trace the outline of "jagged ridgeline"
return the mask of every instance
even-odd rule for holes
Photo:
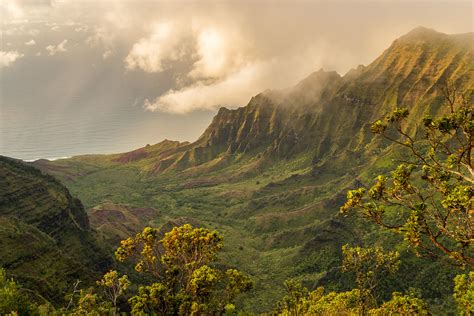
[[[310,151],[317,162],[326,157],[335,158],[362,149],[372,138],[369,131],[370,123],[397,106],[407,106],[416,117],[437,112],[443,98],[441,90],[445,81],[453,82],[459,90],[465,92],[473,87],[473,34],[447,35],[420,27],[396,40],[381,56],[368,66],[360,66],[342,77],[334,72],[317,71],[292,88],[282,91],[265,91],[252,98],[247,106],[232,111],[222,107],[210,125],[195,143],[183,143],[166,141],[157,145],[143,148],[114,158],[116,162],[129,163],[141,160],[144,170],[157,173],[173,170],[207,171],[226,166],[242,154],[290,158],[302,152]]]
[[[67,189],[51,176],[43,174],[38,170],[19,161],[0,156],[0,266],[7,269],[9,276],[13,277],[21,283],[24,288],[29,289],[33,298],[42,303],[43,298],[56,303],[62,302],[66,293],[70,292],[75,281],[80,280],[87,284],[96,279],[105,268],[110,264],[110,260],[99,246],[93,236],[86,213],[80,201],[72,197]]]
[[[438,262],[415,258],[399,236],[380,232],[362,220],[355,218],[342,218],[338,212],[347,190],[368,182],[377,174],[388,172],[397,162],[397,153],[392,147],[375,140],[370,131],[370,124],[399,105],[410,108],[410,129],[416,133],[417,125],[426,114],[434,115],[444,111],[442,88],[447,81],[471,101],[474,84],[473,34],[448,35],[424,28],[418,28],[395,41],[381,56],[368,66],[360,66],[343,76],[333,72],[317,71],[293,87],[282,91],[265,91],[252,98],[247,106],[232,110],[221,108],[201,137],[193,143],[166,141],[123,154],[82,156],[51,162],[38,160],[35,165],[61,179],[75,195],[81,199],[94,217],[101,217],[97,228],[105,233],[116,230],[118,236],[138,225],[123,228],[117,220],[106,218],[115,203],[117,211],[132,222],[134,208],[154,208],[156,216],[139,225],[161,226],[176,218],[185,217],[200,225],[218,229],[225,237],[224,261],[254,276],[256,283],[255,292],[244,299],[243,304],[256,311],[268,310],[283,291],[282,281],[290,277],[298,278],[311,288],[320,285],[339,290],[350,288],[350,280],[340,273],[341,246],[346,243],[371,245],[376,244],[400,250],[403,256],[401,272],[385,285],[382,295],[413,286],[421,289],[423,295],[435,305],[442,305],[448,297],[454,271]]]
[[[302,152],[311,150],[316,162],[327,157],[336,158],[342,156],[346,159],[346,155],[364,147],[372,138],[369,132],[370,123],[397,106],[406,106],[418,117],[428,113],[435,114],[442,100],[441,89],[445,81],[454,82],[459,91],[466,91],[473,88],[473,34],[455,35],[450,36],[422,28],[419,28],[395,41],[380,57],[367,67],[361,66],[342,77],[336,73],[320,71],[313,73],[293,88],[283,92],[264,92],[253,98],[246,107],[235,110],[221,109],[209,127],[197,142],[173,159],[171,166],[181,169],[203,164],[213,159],[231,154],[261,152],[265,155],[270,155],[288,158]],[[166,162],[163,169],[160,164],[157,170],[166,169]]]

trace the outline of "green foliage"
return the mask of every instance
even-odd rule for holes
[[[394,292],[391,300],[384,303],[377,309],[370,310],[368,314],[371,315],[429,315],[427,304],[418,295],[418,294],[412,291],[404,295],[398,292]]]
[[[0,267],[8,267],[8,272],[13,275],[31,295],[44,297],[40,303],[45,300],[58,305],[64,303],[65,288],[79,276],[81,280],[91,285],[111,261],[108,256],[101,248],[89,226],[87,215],[80,201],[72,197],[67,188],[51,176],[42,174],[39,170],[26,163],[0,156]]]
[[[133,238],[128,238],[122,241],[119,248],[115,252],[117,260],[122,262],[131,257],[136,260],[135,270],[139,272],[144,272],[152,274],[155,277],[162,279],[166,277],[163,273],[164,268],[168,269],[168,273],[181,273],[186,280],[190,277],[194,271],[216,259],[216,253],[222,249],[222,238],[217,232],[202,228],[193,228],[189,223],[182,226],[173,228],[170,232],[166,233],[163,239],[160,239],[159,230],[147,227]]]
[[[398,252],[384,252],[383,248],[379,247],[366,248],[356,247],[350,247],[346,245],[342,246],[343,256],[342,271],[347,272],[351,272],[355,274],[357,287],[359,292],[359,300],[358,305],[363,314],[371,307],[376,306],[376,289],[381,278],[386,277],[387,274],[397,272],[400,263]]]
[[[360,294],[358,290],[353,290],[345,292],[330,292],[326,295],[322,295],[324,288],[319,289],[310,293],[309,299],[310,302],[307,315],[331,315],[335,314],[346,315],[354,315],[358,314],[358,302],[360,299]]]
[[[287,293],[281,300],[277,305],[277,309],[282,312],[284,311],[290,314],[297,315],[302,312],[301,309],[306,307],[303,307],[306,297],[307,299],[308,292],[307,288],[303,287],[300,282],[292,279],[285,281],[284,285]]]
[[[79,291],[79,295],[76,301],[73,306],[69,306],[69,308],[59,310],[57,313],[59,315],[67,313],[73,315],[89,315],[94,316],[105,315],[109,314],[112,315],[116,314],[117,310],[113,307],[111,303],[104,300],[99,294],[95,293],[93,288],[87,288]]]
[[[427,304],[419,296],[416,292],[412,291],[404,295],[398,292],[393,293],[391,300],[385,302],[379,307],[373,306],[367,309],[361,309],[360,305],[361,297],[362,296],[360,290],[356,289],[344,292],[332,292],[326,293],[324,288],[320,287],[313,291],[308,293],[307,289],[302,287],[291,281],[291,286],[287,287],[288,295],[283,298],[282,302],[272,314],[277,315],[377,315],[429,315]]]
[[[251,278],[247,275],[242,273],[236,269],[229,269],[226,271],[227,283],[225,292],[226,294],[226,300],[232,302],[239,294],[250,291],[254,287],[254,283]]]
[[[319,287],[315,290],[310,292],[298,282],[294,280],[287,280],[285,283],[287,293],[277,305],[277,308],[271,314],[278,315],[329,315],[333,314],[348,315],[356,315],[358,306],[359,296],[358,290],[354,290],[347,292],[343,292],[339,293],[335,292],[330,292],[325,295],[325,290],[323,287]]]
[[[331,292],[326,295],[323,287],[320,287],[311,293],[296,280],[287,280],[285,283],[287,293],[277,305],[276,314],[287,315],[324,315],[335,314],[354,315],[358,314],[365,315],[376,311],[377,305],[376,294],[376,289],[380,279],[385,278],[387,274],[397,272],[400,262],[398,252],[384,252],[381,247],[366,248],[356,247],[350,247],[346,245],[342,246],[343,255],[342,270],[346,272],[354,272],[357,288],[347,292]],[[422,300],[417,300],[413,297],[407,297],[403,296],[398,293],[394,293],[393,299],[382,306],[379,310],[402,309],[410,310],[410,306],[424,306]]]
[[[474,273],[472,270],[468,275],[464,274],[458,275],[454,278],[454,291],[453,296],[457,303],[459,311],[461,315],[472,315],[474,312]]]
[[[161,261],[171,269],[179,269],[183,274],[191,275],[196,270],[216,259],[216,254],[223,248],[223,239],[216,231],[212,231],[204,228],[194,228],[188,224],[182,226],[173,228],[170,232],[166,233],[161,242],[164,249],[164,253]]]
[[[130,286],[130,282],[127,275],[119,276],[118,272],[114,270],[110,270],[112,271],[107,272],[100,281],[97,281],[97,283],[103,290],[103,294],[112,304],[115,309],[117,306],[117,299],[124,294],[124,293],[128,288]]]
[[[424,136],[420,138],[412,137],[406,126],[409,112],[406,108],[397,108],[383,120],[379,120],[372,125],[372,131],[399,145],[405,149],[409,161],[401,164],[388,176],[379,176],[372,188],[352,190],[347,193],[347,201],[341,208],[341,212],[348,213],[351,209],[355,209],[372,222],[384,228],[403,234],[408,242],[413,245],[418,254],[437,256],[444,254],[458,264],[474,267],[472,243],[474,239],[472,216],[474,190],[472,185],[474,172],[471,154],[473,146],[474,132],[474,109],[471,102],[457,93],[453,86],[447,84],[444,90],[449,113],[437,119],[424,118],[422,123]]]
[[[196,300],[207,301],[211,293],[211,291],[215,286],[218,280],[218,272],[214,269],[213,269],[205,265],[194,271],[190,279],[189,286],[190,292]]]
[[[18,314],[23,315],[28,314],[32,311],[32,307],[30,303],[29,305],[28,299],[25,295],[21,293],[19,285],[12,279],[9,279],[6,275],[6,271],[2,268],[0,268],[0,314],[3,315],[12,313],[13,314]]]
[[[239,294],[249,291],[253,286],[253,281],[247,276],[235,269],[222,270],[212,266],[215,262],[217,252],[222,248],[222,239],[216,231],[193,227],[187,224],[172,230],[159,239],[161,234],[155,229],[146,228],[134,237],[123,241],[116,254],[120,262],[133,257],[141,268],[136,270],[150,274],[155,282],[148,285],[140,285],[137,293],[127,301],[133,314],[165,314],[194,315],[224,313],[233,313],[236,309],[234,303],[235,299]],[[103,275],[102,279],[96,282],[97,288],[79,289],[80,281],[75,282],[73,291],[69,296],[69,305],[58,310],[43,308],[45,313],[50,314],[92,315],[116,314],[121,313],[119,306],[119,300],[125,293],[131,285],[127,275],[120,276],[117,271],[111,270]],[[9,293],[14,289],[15,283],[9,283]],[[29,302],[25,301],[26,306],[31,306]]]
[[[168,289],[164,284],[156,282],[148,286],[140,286],[138,294],[129,299],[129,303],[132,309],[132,313],[135,314],[150,313],[154,312],[158,314],[165,314],[169,311],[172,311],[173,304],[176,304],[171,299],[168,293]]]
[[[122,262],[131,257],[136,263],[134,268],[138,271],[150,274],[158,281],[150,285],[140,287],[138,295],[131,297],[129,302],[134,313],[183,314],[198,314],[221,313],[235,308],[233,304],[237,295],[248,291],[253,287],[253,283],[249,277],[234,269],[223,271],[211,266],[216,259],[216,255],[223,247],[222,238],[217,232],[202,228],[193,228],[189,223],[179,227],[175,227],[161,239],[159,231],[148,227],[134,237],[123,240],[116,252],[117,259]]]
[[[77,304],[77,306],[71,313],[75,315],[100,315],[99,306],[98,307],[100,300],[97,294],[92,293],[92,290],[81,290]]]
[[[104,275],[102,279],[96,282],[97,287],[81,288],[78,286],[82,283],[78,281],[75,282],[71,293],[66,296],[68,300],[68,304],[57,309],[51,308],[44,312],[46,315],[63,315],[67,314],[76,315],[115,315],[121,313],[117,305],[117,300],[129,285],[129,282],[126,276],[119,277],[118,273],[115,271],[109,271]]]

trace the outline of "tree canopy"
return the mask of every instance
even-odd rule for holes
[[[252,280],[246,275],[233,268],[224,270],[216,265],[217,253],[223,248],[223,238],[215,231],[203,228],[194,228],[188,224],[179,227],[175,227],[161,238],[159,230],[148,227],[134,237],[123,240],[116,252],[117,259],[122,262],[129,259],[135,263],[135,270],[152,276],[154,280],[152,284],[140,287],[137,295],[133,296],[129,301],[134,313],[182,314],[206,314],[221,313],[235,309],[234,300],[239,294],[249,291],[253,286]]]
[[[436,257],[444,255],[450,258],[457,264],[474,267],[473,244],[474,238],[473,207],[474,187],[474,174],[472,158],[472,151],[474,139],[474,110],[472,100],[465,96],[459,95],[453,85],[447,83],[444,89],[447,113],[435,119],[426,116],[418,126],[423,130],[416,132],[410,131],[408,121],[410,113],[407,108],[397,108],[384,118],[376,121],[372,126],[372,132],[402,147],[405,159],[388,175],[379,175],[371,187],[352,190],[347,193],[347,201],[340,209],[344,213],[356,210],[376,225],[403,234],[405,238],[416,250],[418,254]]]

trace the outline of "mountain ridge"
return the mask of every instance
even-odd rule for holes
[[[19,161],[0,156],[0,244],[2,251],[0,258],[0,266],[5,268],[26,286],[56,303],[64,300],[64,296],[70,289],[72,283],[78,279],[91,282],[104,270],[110,265],[110,260],[96,241],[89,223],[87,215],[80,201],[72,197],[68,190],[58,181],[51,176],[42,174],[39,170]]]
[[[442,305],[448,294],[455,271],[442,263],[415,258],[399,236],[382,233],[357,217],[343,218],[338,211],[348,190],[370,183],[376,175],[389,172],[401,158],[399,151],[374,137],[370,130],[371,123],[400,105],[408,107],[413,117],[409,125],[415,133],[418,121],[427,114],[436,115],[445,111],[441,89],[446,79],[469,98],[473,95],[474,80],[472,50],[457,36],[434,34],[424,41],[413,40],[421,30],[410,35],[408,40],[397,40],[368,66],[362,66],[341,76],[333,72],[317,71],[293,87],[280,91],[267,90],[253,97],[247,106],[235,109],[220,109],[209,126],[194,143],[164,142],[124,154],[81,156],[51,162],[43,161],[35,163],[39,168],[60,178],[89,210],[106,203],[118,204],[123,212],[133,212],[134,208],[155,208],[158,214],[147,224],[158,228],[182,217],[223,232],[226,242],[223,258],[227,264],[237,266],[256,278],[256,292],[243,300],[252,310],[265,311],[274,303],[274,298],[283,295],[282,282],[288,278],[296,278],[312,289],[318,286],[339,290],[348,289],[348,280],[340,273],[341,246],[347,243],[358,245],[387,245],[400,251],[403,257],[402,274],[393,277],[397,292],[419,287],[435,306]],[[380,291],[388,296],[396,289],[388,287]],[[113,223],[114,218],[105,218],[106,223]]]
[[[420,27],[399,38],[372,63],[342,76],[335,72],[315,71],[293,87],[284,91],[267,91],[252,97],[248,105],[232,110],[221,107],[210,124],[197,141],[180,147],[149,169],[155,172],[164,172],[168,170],[184,170],[201,166],[215,159],[224,159],[237,154],[259,150],[264,155],[270,153],[282,157],[294,155],[309,147],[316,148],[315,159],[318,160],[330,152],[328,143],[332,142],[326,122],[332,122],[333,126],[349,125],[349,133],[356,135],[363,140],[358,145],[348,139],[344,142],[353,148],[365,146],[367,130],[361,127],[382,114],[388,107],[408,105],[416,112],[426,110],[430,105],[438,102],[440,85],[447,80],[455,82],[461,90],[466,90],[472,80],[473,74],[472,65],[473,55],[465,38],[470,37],[474,38],[474,32],[458,35],[449,35]],[[342,116],[359,117],[353,123],[349,117],[346,124],[338,123],[334,113]],[[302,138],[312,133],[308,138],[321,139],[317,142]],[[326,124],[323,134],[317,131]],[[305,131],[300,127],[308,128],[309,132]]]

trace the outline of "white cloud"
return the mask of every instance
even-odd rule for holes
[[[24,43],[26,46],[32,46],[36,45],[36,43],[34,39],[31,39],[31,40]]]
[[[62,42],[57,45],[48,45],[46,48],[50,56],[54,55],[61,52],[66,52],[67,50],[65,46],[66,45],[68,41],[67,40],[63,40]]]
[[[23,57],[23,55],[16,51],[0,51],[0,68],[8,67],[12,65],[15,61],[22,57]]]
[[[88,26],[84,25],[82,26],[81,26],[74,28],[74,31],[77,32],[87,32],[89,28]]]
[[[125,67],[130,70],[142,70],[149,73],[161,72],[168,69],[175,73],[175,88],[153,99],[147,99],[143,106],[148,110],[181,113],[185,113],[200,109],[213,109],[223,106],[235,107],[245,105],[251,96],[269,88],[282,88],[290,86],[324,64],[347,59],[347,51],[341,54],[327,54],[334,47],[326,47],[322,38],[316,44],[301,36],[299,29],[285,29],[285,37],[298,39],[291,45],[281,39],[280,32],[269,32],[244,21],[236,22],[228,17],[210,18],[206,15],[195,14],[189,18],[176,17],[173,24],[167,23],[156,24],[149,36],[142,38],[134,44],[125,60]]]
[[[217,22],[195,17],[177,26],[158,28],[149,38],[142,39],[134,45],[125,61],[127,69],[139,69],[149,72],[160,72],[173,66],[173,62],[191,62],[191,66],[184,75],[186,79],[175,83],[179,86],[184,82],[184,87],[172,89],[153,100],[145,99],[144,108],[148,110],[178,113],[185,113],[201,109],[213,109],[223,106],[233,107],[245,105],[251,96],[269,88],[283,88],[294,84],[321,64],[323,49],[308,45],[311,49],[307,47],[277,47],[281,40],[265,51],[258,45],[259,35],[250,29],[242,30],[232,23]],[[188,51],[182,49],[185,41],[188,45]],[[333,54],[334,58],[344,57]]]
[[[256,66],[243,69],[234,75],[222,81],[213,84],[207,85],[203,83],[198,83],[178,91],[172,90],[152,101],[146,99],[144,106],[147,110],[168,112],[184,114],[194,110],[213,109],[218,106],[235,106],[247,102],[249,97],[259,91],[260,86],[253,86],[255,75],[258,75]]]
[[[211,36],[211,41],[204,44],[199,39],[207,28],[198,33],[196,60],[187,76],[195,80],[192,83],[180,89],[172,89],[153,100],[145,99],[144,108],[150,111],[159,111],[183,114],[198,110],[214,110],[222,106],[230,107],[245,106],[251,97],[267,89],[282,89],[293,85],[323,64],[346,58],[346,53],[333,53],[329,59],[325,45],[304,48],[300,48],[297,54],[279,54],[259,56],[259,52],[246,47],[244,41],[241,41],[239,36],[228,32],[221,35],[213,34],[204,36]],[[214,36],[223,36],[218,39]]]
[[[16,19],[20,18],[24,16],[24,11],[20,4],[19,5],[18,1],[12,0],[4,0],[0,5],[0,13],[2,13],[2,15]]]
[[[152,28],[151,34],[135,43],[125,59],[126,68],[130,70],[140,69],[148,73],[160,72],[172,66],[172,62],[194,60],[192,70],[188,73],[189,77],[195,80],[204,79],[219,79],[233,71],[237,70],[243,65],[247,46],[239,33],[228,28],[209,25],[198,19],[191,19],[184,22],[178,18],[174,23],[166,22],[155,24]]]
[[[112,46],[113,38],[114,38],[114,34],[104,27],[95,27],[92,32],[93,34],[86,39],[86,45],[87,43],[90,47],[94,47],[99,45],[103,45],[107,47],[108,47]]]
[[[268,82],[272,79],[272,87],[277,88],[282,88],[302,77],[302,73],[297,73],[293,76],[280,76],[284,69],[297,66],[297,60],[290,60],[286,62],[276,59],[267,61],[257,62],[243,66],[237,71],[227,76],[221,80],[209,83],[201,81],[179,90],[171,90],[152,101],[146,99],[144,105],[145,109],[151,111],[159,111],[183,114],[196,110],[212,110],[221,106],[234,107],[244,105],[249,101],[250,97],[268,88]]]
[[[107,59],[113,54],[112,51],[108,50],[104,52],[102,56],[105,61]]]
[[[152,33],[149,37],[143,38],[133,45],[131,50],[125,60],[126,68],[130,70],[140,69],[148,73],[160,72],[165,69],[165,63],[169,61],[178,61],[185,53],[185,33],[177,26],[168,22],[165,22],[154,25]]]
[[[210,27],[203,27],[196,31],[197,35],[195,51],[198,58],[188,76],[195,79],[204,78],[220,78],[239,68],[245,62],[245,58],[250,56],[245,56],[246,50],[246,45],[238,33],[224,28]]]
[[[106,60],[112,55],[123,60],[125,69],[150,73],[167,72],[155,77],[161,85],[174,87],[162,95],[149,95],[145,107],[151,110],[185,113],[197,109],[213,109],[221,105],[234,106],[244,105],[251,96],[265,89],[290,86],[311,72],[322,67],[343,73],[361,63],[366,64],[379,54],[398,36],[421,24],[449,33],[466,32],[466,22],[472,28],[472,19],[467,17],[443,19],[448,4],[439,5],[436,9],[429,5],[413,8],[408,3],[400,6],[399,1],[385,1],[387,6],[373,6],[369,0],[357,1],[347,0],[343,6],[330,4],[330,1],[302,1],[286,0],[278,1],[278,5],[271,5],[272,0],[255,1],[252,6],[238,1],[201,1],[190,0],[185,3],[168,0],[158,2],[141,0],[125,1],[98,0],[94,2],[69,0],[52,1],[51,9],[38,11],[36,6],[32,9],[23,3],[43,0],[1,0],[13,3],[9,10],[21,12],[15,22],[8,22],[3,32],[6,36],[27,35],[12,43],[21,43],[31,38],[38,40],[29,30],[39,28],[58,43],[63,38],[56,38],[62,33],[49,31],[59,26],[63,32],[85,32],[86,42],[98,56]],[[52,55],[72,49],[74,43],[64,41],[58,45],[50,45],[41,53]],[[35,23],[25,24],[26,18]],[[16,44],[6,50],[14,50]],[[36,15],[28,14],[36,10]]]

